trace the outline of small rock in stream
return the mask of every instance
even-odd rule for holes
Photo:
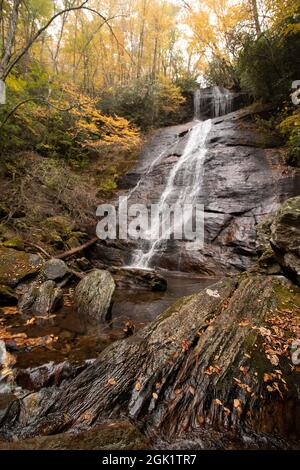
[[[66,264],[63,260],[52,258],[54,259],[51,259],[46,263],[44,267],[43,272],[48,280],[59,280],[63,278],[68,272],[68,268]]]

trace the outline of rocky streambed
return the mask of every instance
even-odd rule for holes
[[[91,244],[77,257],[72,255],[64,261],[0,246],[1,358],[1,385],[7,388],[0,398],[0,448],[44,449],[71,448],[125,449],[142,448],[299,448],[300,332],[300,197],[287,199],[299,192],[299,172],[285,165],[284,152],[276,136],[261,132],[254,117],[267,112],[266,108],[247,108],[213,120],[207,143],[200,197],[205,207],[205,244],[202,250],[187,251],[184,242],[173,241],[155,254],[153,261],[164,272],[127,268],[133,252],[145,248],[136,242],[99,242]],[[192,123],[155,132],[135,169],[123,179],[123,188],[133,201],[155,202],[163,188],[171,168],[182,157]]]

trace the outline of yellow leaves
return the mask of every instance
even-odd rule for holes
[[[16,77],[15,75],[10,74],[7,78],[6,80],[6,84],[7,86],[12,92],[17,94],[20,93],[24,92],[25,89],[27,85],[27,82],[19,76],[20,77]]]
[[[158,394],[154,392],[152,394],[153,399],[156,400],[158,399]]]
[[[139,392],[141,389],[141,383],[139,382],[138,381],[135,385],[135,390]]]

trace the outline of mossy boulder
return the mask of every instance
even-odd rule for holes
[[[9,286],[14,287],[20,282],[38,273],[42,267],[44,263],[43,259],[39,255],[28,253],[10,248],[0,246],[0,284]]]
[[[109,319],[111,311],[112,300],[115,289],[115,282],[110,272],[102,270],[95,269],[84,277],[80,282],[76,288],[74,296],[75,302],[75,307],[83,321],[87,330],[93,330],[98,327],[101,326]]]

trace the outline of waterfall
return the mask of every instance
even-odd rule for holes
[[[202,89],[198,88],[194,93],[194,119],[199,120],[204,116],[213,118],[218,117],[224,115],[233,111],[234,95],[235,94],[222,87],[216,86],[211,87]]]
[[[194,93],[194,119],[198,120],[200,119],[201,107],[201,91],[199,87]]]
[[[205,155],[207,150],[205,144],[207,136],[211,128],[211,120],[207,120],[198,123],[191,131],[184,152],[172,169],[167,180],[165,187],[160,197],[157,207],[158,213],[161,213],[161,220],[156,218],[156,223],[151,225],[149,230],[144,236],[149,242],[147,251],[137,250],[134,254],[132,262],[132,266],[140,268],[149,268],[156,253],[164,250],[164,246],[166,239],[162,237],[158,229],[157,224],[162,224],[168,212],[168,206],[171,205],[195,204],[200,193],[203,173]],[[183,226],[185,221],[183,213],[182,217],[176,221],[176,226]],[[156,233],[160,234],[158,238],[154,238]]]
[[[213,89],[213,104],[212,102],[213,110],[213,115],[214,117],[218,117],[226,114],[231,112],[232,110],[233,94],[229,91],[225,89],[221,90],[219,86],[214,86]]]

